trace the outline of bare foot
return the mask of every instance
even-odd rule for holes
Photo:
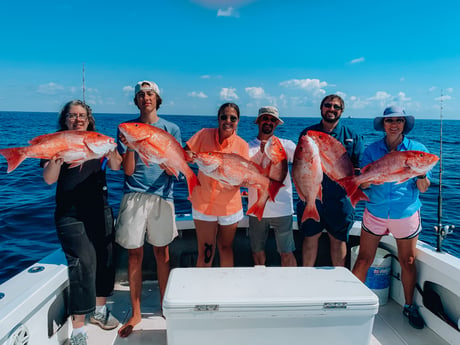
[[[127,337],[133,332],[134,326],[141,322],[141,318],[140,317],[136,317],[132,316],[118,331],[118,333],[121,338],[125,338]]]

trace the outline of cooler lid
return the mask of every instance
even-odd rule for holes
[[[318,306],[323,308],[328,305],[335,307],[344,304],[348,307],[355,306],[378,306],[378,299],[376,295],[352,274],[348,269],[341,267],[323,267],[319,268],[305,267],[270,267],[258,266],[256,267],[221,268],[176,268],[171,271],[168,282],[163,303],[164,309],[189,308],[216,306],[220,309],[224,308],[253,307],[307,306],[311,307]]]

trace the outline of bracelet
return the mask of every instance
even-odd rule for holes
[[[427,177],[425,173],[424,175],[417,176],[417,179],[425,179]]]
[[[135,152],[135,150],[130,148],[127,148],[127,151],[131,152]]]

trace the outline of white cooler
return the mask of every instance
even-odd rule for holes
[[[177,268],[171,271],[168,282],[163,303],[163,312],[166,318],[168,345],[272,345],[314,344],[349,345],[369,344],[375,315],[378,310],[378,297],[348,270],[341,267],[312,268],[308,267],[260,267],[220,268]]]

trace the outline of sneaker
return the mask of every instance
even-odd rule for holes
[[[86,333],[79,333],[76,335],[72,335],[70,338],[70,345],[87,345],[87,337]]]
[[[119,325],[119,321],[112,315],[108,309],[107,308],[105,313],[101,313],[95,312],[90,316],[90,323],[95,324],[99,326],[103,329],[106,330],[110,330],[115,328]]]
[[[409,306],[405,306],[403,310],[403,314],[407,317],[408,317],[409,323],[411,326],[417,329],[423,329],[425,324],[424,320],[420,314],[419,315],[418,309],[416,305],[413,304]]]

